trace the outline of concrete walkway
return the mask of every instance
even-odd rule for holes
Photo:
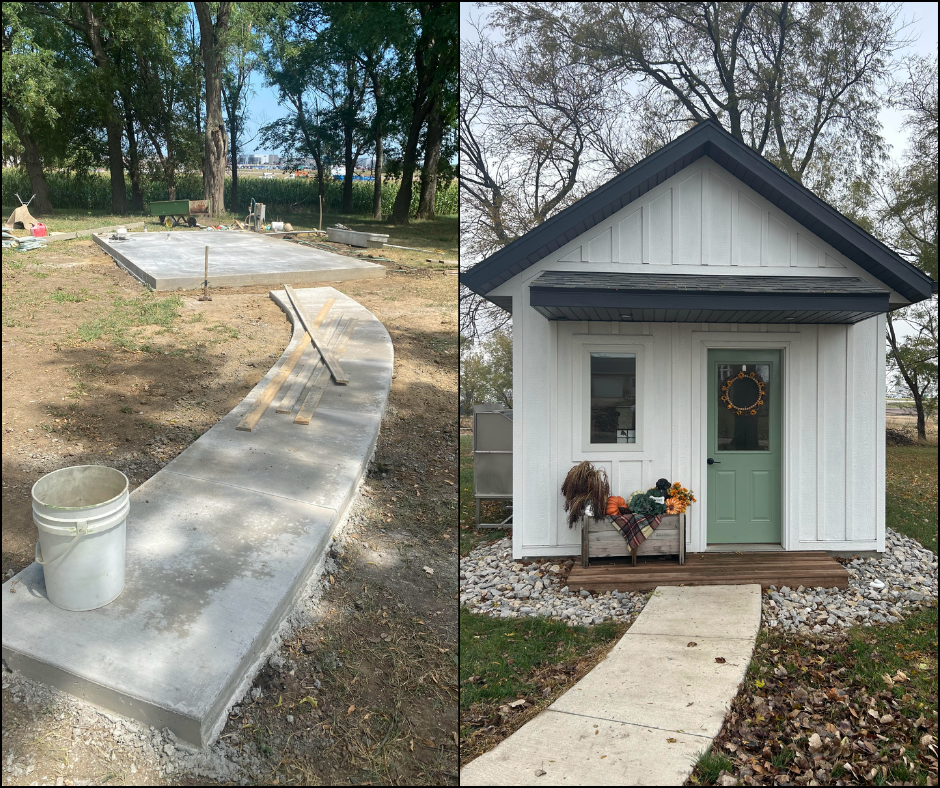
[[[745,675],[760,624],[761,600],[759,585],[658,587],[632,627],[602,662],[546,710],[493,749],[466,765],[460,772],[460,785],[682,785],[690,774],[699,754],[707,749],[721,728],[726,712]]]
[[[390,386],[393,364],[393,345],[383,325],[361,305],[330,287],[297,290],[301,303],[314,316],[329,297],[337,299],[330,315],[356,316],[359,321],[340,363],[350,379],[349,386],[328,386],[309,425],[295,425],[291,415],[275,413],[276,399],[251,433],[234,429],[304,334],[283,290],[271,294],[294,324],[293,338],[279,361],[236,408],[132,494],[127,526],[126,585],[121,597],[103,608],[74,613],[56,608],[47,600],[41,567],[35,562],[2,586],[2,654],[9,666],[25,675],[157,728],[169,727],[180,739],[200,747],[209,743],[222,727],[227,709],[241,696],[279,625],[312,572],[321,563],[331,535],[344,514],[374,448]]]

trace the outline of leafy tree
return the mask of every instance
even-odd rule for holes
[[[8,156],[12,144],[28,173],[32,190],[35,196],[30,206],[33,213],[41,216],[53,212],[43,168],[43,160],[37,140],[59,117],[54,96],[63,84],[63,76],[56,66],[54,53],[38,43],[36,26],[24,21],[24,3],[9,2],[2,5],[3,38],[2,43],[2,79],[4,138],[4,160]]]
[[[402,154],[402,181],[392,209],[392,221],[398,224],[408,224],[418,146],[422,129],[428,118],[443,100],[444,85],[456,73],[458,66],[458,5],[450,2],[420,2],[415,4],[419,17],[420,33],[414,51],[415,90],[413,94],[411,120]]]
[[[889,312],[887,338],[890,349],[888,360],[889,367],[893,372],[896,385],[903,385],[910,393],[915,404],[918,438],[926,442],[926,420],[937,413],[938,371],[938,343],[937,298],[934,296],[929,300],[908,307],[902,311],[900,316],[914,331],[901,341],[896,335],[894,320]]]
[[[346,48],[354,54],[363,72],[373,105],[374,114],[365,132],[372,141],[375,156],[372,218],[382,219],[382,180],[384,165],[384,137],[395,125],[391,110],[391,102],[396,92],[401,90],[400,68],[402,59],[409,59],[415,43],[414,25],[407,4],[387,2],[365,3],[329,3],[331,26],[335,33],[341,33]]]
[[[442,85],[441,98],[429,115],[424,146],[425,154],[420,181],[421,185],[417,215],[419,219],[435,218],[435,202],[439,176],[442,172],[441,163],[445,137],[449,131],[453,131],[456,125],[458,110],[457,72],[447,77]],[[444,162],[448,161],[445,155]]]
[[[176,199],[177,174],[183,166],[200,164],[202,143],[198,136],[198,123],[192,113],[193,103],[199,104],[199,92],[187,77],[189,70],[189,43],[187,33],[189,14],[185,5],[176,3],[145,4],[149,13],[146,23],[147,29],[134,36],[129,45],[135,71],[130,98],[125,102],[133,108],[133,122],[139,125],[159,166],[161,176],[167,187],[169,199]]]
[[[281,7],[272,17],[265,31],[266,43],[263,64],[266,83],[277,89],[280,104],[291,106],[293,114],[265,125],[260,131],[265,144],[281,150],[287,166],[298,164],[306,157],[313,157],[317,171],[318,194],[321,201],[326,193],[324,183],[326,162],[341,146],[328,122],[329,101],[319,88],[328,81],[329,62],[326,57],[325,34],[323,30],[299,25],[295,8]]]
[[[229,2],[219,2],[213,19],[210,3],[196,1],[194,5],[200,29],[200,44],[203,61],[205,80],[206,125],[205,136],[204,193],[210,204],[210,215],[218,217],[224,213],[224,180],[228,140],[222,116],[222,71],[225,60],[225,41],[233,5]]]
[[[119,96],[120,70],[115,62],[115,54],[128,30],[135,28],[134,21],[143,13],[142,4],[132,3],[63,3],[37,2],[31,4],[37,12],[56,20],[79,34],[81,42],[90,54],[97,73],[97,84],[106,134],[111,193],[111,211],[117,215],[123,215],[127,210],[123,149],[124,119]]]
[[[938,172],[940,165],[938,138],[937,55],[931,58],[916,57],[907,62],[906,77],[897,91],[895,104],[909,112],[904,124],[910,133],[910,144],[903,165],[888,169],[879,193],[884,205],[878,229],[887,242],[936,281],[938,277]],[[926,441],[926,420],[936,409],[938,379],[937,356],[937,298],[929,300],[888,314],[887,330],[888,362],[893,368],[897,383],[903,381],[914,400],[919,438]],[[904,320],[913,331],[899,340],[894,320]]]
[[[249,82],[251,75],[259,66],[260,48],[261,44],[257,19],[260,12],[267,11],[270,4],[235,4],[230,28],[228,61],[222,72],[222,97],[229,129],[232,166],[232,185],[231,198],[233,211],[238,209],[238,155],[246,141],[241,140],[248,120],[247,105],[249,97]]]
[[[488,401],[491,397],[488,376],[488,372],[484,359],[478,354],[473,354],[461,360],[460,381],[460,407],[462,415],[471,415],[473,405]]]
[[[501,402],[507,407],[512,408],[512,338],[507,332],[496,332],[482,342],[471,342],[469,338],[461,335],[461,368],[460,403],[461,411],[466,415],[471,414],[474,405],[493,400]]]
[[[607,177],[621,171],[707,117],[718,121],[732,134],[824,198],[840,206],[843,195],[876,172],[885,149],[876,115],[885,102],[878,86],[892,75],[897,49],[908,42],[895,31],[899,6],[868,3],[630,2],[574,3],[494,3],[490,23],[505,39],[496,47],[485,41],[464,49],[461,82],[462,239],[474,255],[490,254],[567,206],[594,184],[584,177],[585,166]],[[461,302],[464,322],[480,315],[495,323],[492,310],[479,308],[467,293]]]

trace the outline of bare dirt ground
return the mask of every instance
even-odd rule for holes
[[[195,755],[160,731],[148,731],[3,671],[3,785],[52,784],[457,784],[457,280],[396,250],[382,250],[389,277],[336,285],[372,311],[387,327],[395,347],[395,371],[387,412],[367,481],[330,556],[310,608],[314,615],[285,639],[261,672],[210,753]],[[264,288],[219,289],[209,303],[197,301],[197,291],[148,294],[90,241],[75,239],[32,253],[3,252],[2,567],[5,577],[31,563],[36,533],[31,518],[29,487],[46,472],[76,464],[106,464],[124,471],[136,488],[231,410],[274,364],[290,338],[290,324]]]

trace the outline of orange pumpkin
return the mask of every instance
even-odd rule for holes
[[[623,497],[617,496],[610,496],[607,501],[606,514],[609,515],[618,515],[620,512],[620,507],[626,507],[626,502]]]

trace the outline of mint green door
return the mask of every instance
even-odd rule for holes
[[[707,536],[708,544],[751,543],[779,544],[781,540],[781,413],[783,405],[781,395],[781,352],[777,350],[722,350],[708,350],[708,386],[706,394],[708,405]]]

